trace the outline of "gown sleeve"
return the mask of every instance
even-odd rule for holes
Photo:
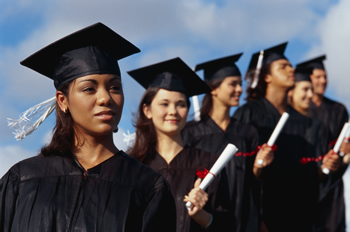
[[[176,231],[176,213],[175,202],[169,186],[168,182],[165,181],[163,177],[160,177],[155,184],[154,187],[149,194],[149,202],[145,210],[143,218],[143,222],[142,231],[146,232]]]
[[[17,198],[18,194],[18,187],[19,179],[18,175],[13,172],[11,170],[3,176],[0,180],[0,231],[4,232],[11,231],[12,224],[15,211]]]

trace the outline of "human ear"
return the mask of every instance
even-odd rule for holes
[[[266,83],[270,83],[272,80],[272,75],[271,74],[267,74],[264,79]]]
[[[68,108],[68,101],[66,96],[60,91],[56,91],[56,100],[62,112],[67,113],[69,109]]]
[[[217,88],[216,88],[210,92],[212,96],[217,96]]]
[[[149,119],[153,118],[152,117],[152,112],[151,114],[150,106],[148,106],[145,104],[144,103],[142,107],[144,115]]]

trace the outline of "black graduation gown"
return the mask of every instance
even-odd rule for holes
[[[320,189],[322,197],[320,200],[318,212],[320,212],[319,225],[319,231],[326,231],[345,232],[346,221],[345,214],[345,210],[344,189],[342,177],[347,168],[346,164],[339,169],[339,171],[331,176],[332,180],[320,186]],[[349,115],[344,105],[324,97],[320,106],[317,106],[312,102],[310,106],[312,117],[316,118],[322,122],[329,130],[329,149],[331,149],[338,137],[344,124],[349,120]]]
[[[289,118],[280,135],[276,142],[277,148],[275,152],[274,161],[267,167],[265,167],[261,175],[262,185],[262,218],[270,232],[279,231],[314,231],[315,211],[318,199],[318,168],[316,162],[310,162],[302,165],[301,160],[307,160],[316,159],[316,151],[305,137],[308,134],[314,136],[310,129],[311,123],[310,119],[300,114],[288,105],[287,111],[289,114]],[[281,116],[275,107],[266,99],[263,98],[258,100],[246,103],[235,112],[234,117],[238,120],[252,125],[256,127],[259,133],[260,144],[267,142]]]
[[[256,129],[250,125],[238,121],[232,118],[225,132],[212,120],[210,116],[206,116],[198,122],[192,121],[187,123],[182,132],[183,141],[189,146],[195,147],[217,155],[220,155],[228,143],[234,144],[239,150],[237,154],[229,162],[226,167],[227,176],[229,185],[231,203],[234,210],[235,224],[234,231],[258,231],[259,227],[259,221],[258,217],[259,213],[259,206],[258,183],[252,171],[255,158],[255,154],[251,155],[249,153],[256,150],[258,143],[258,133]]]
[[[0,181],[0,231],[24,232],[29,231],[61,232],[72,231],[155,231],[175,231],[175,204],[168,184],[161,175],[120,151],[112,157],[84,173],[84,170],[71,154],[69,157],[55,156],[45,157],[41,155],[22,161],[13,166],[3,177]]]
[[[189,216],[183,200],[185,195],[189,193],[194,186],[194,183],[198,177],[196,176],[196,172],[199,167],[203,167],[209,170],[213,165],[217,159],[217,156],[195,148],[186,147],[176,155],[169,165],[167,163],[161,155],[155,154],[154,158],[145,164],[161,174],[168,182],[175,200],[177,215],[177,232],[200,231],[205,231]],[[206,191],[208,194],[209,199],[204,208],[205,210],[213,215],[213,221],[208,231],[232,231],[232,226],[233,222],[229,220],[232,218],[228,205],[228,193],[226,179],[224,173],[218,175],[210,185]]]

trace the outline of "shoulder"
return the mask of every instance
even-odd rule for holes
[[[208,117],[203,118],[199,121],[191,121],[187,122],[183,130],[182,131],[182,135],[189,134],[193,135],[191,136],[199,135],[203,135],[211,131],[211,127],[208,124],[209,115]]]
[[[193,164],[198,167],[202,165],[203,166],[207,167],[211,167],[213,163],[217,160],[218,156],[216,154],[204,151],[204,150],[193,147],[185,147],[182,153],[188,162],[185,162],[191,166]]]
[[[325,105],[329,105],[328,106],[333,108],[336,109],[347,112],[346,108],[342,103],[338,102],[337,102],[326,97],[324,97],[323,101]]]
[[[264,111],[264,107],[263,100],[265,99],[260,99],[258,100],[250,101],[239,107],[235,112],[233,116],[235,118],[239,120],[240,121],[246,121],[247,118],[245,117],[251,117],[254,113],[258,112],[262,112]]]
[[[108,164],[109,167],[105,169],[112,171],[107,173],[108,176],[104,178],[111,178],[110,180],[114,182],[118,182],[120,184],[132,186],[135,190],[147,193],[155,188],[159,188],[163,185],[167,185],[165,181],[161,174],[155,171],[149,167],[139,162],[122,151],[116,154],[118,157]]]
[[[20,181],[23,181],[35,178],[40,178],[46,176],[53,176],[66,175],[68,170],[69,170],[68,166],[71,166],[73,159],[68,157],[56,156],[44,156],[40,154],[39,155],[23,160],[19,162],[10,168],[9,172],[16,174],[19,177]]]

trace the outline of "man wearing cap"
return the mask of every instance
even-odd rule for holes
[[[328,146],[330,150],[335,143],[341,131],[343,126],[349,119],[349,115],[345,106],[326,97],[324,95],[327,85],[327,74],[323,62],[326,58],[326,54],[304,62],[297,65],[297,68],[311,68],[312,72],[310,76],[312,82],[314,94],[310,105],[311,115],[321,121],[329,130],[329,142]],[[331,176],[334,178],[333,185],[321,186],[319,209],[320,216],[319,221],[319,228],[328,231],[345,231],[345,215],[344,190],[342,176],[346,170],[347,165],[343,165],[337,172]],[[349,144],[343,143],[340,152],[349,153]]]

